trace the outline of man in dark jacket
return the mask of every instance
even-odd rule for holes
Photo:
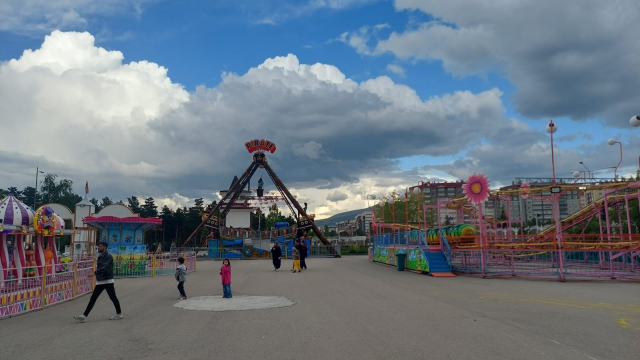
[[[108,244],[107,242],[100,242],[98,246],[98,250],[100,254],[97,260],[96,271],[88,276],[96,276],[96,285],[86,309],[83,315],[74,316],[75,319],[81,322],[85,321],[93,307],[97,299],[104,290],[106,290],[109,297],[115,306],[116,314],[109,318],[111,320],[118,320],[123,318],[121,311],[120,304],[116,296],[114,285],[113,266],[113,257],[107,252]]]

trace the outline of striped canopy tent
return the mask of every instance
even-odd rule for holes
[[[8,196],[0,201],[0,286],[4,286],[4,282],[11,277],[18,279],[18,283],[22,283],[23,270],[25,263],[24,242],[26,234],[33,221],[35,212],[32,208],[19,201],[13,194],[9,194]],[[7,236],[14,233],[13,240]],[[12,241],[11,246],[8,241]],[[9,251],[12,247],[13,251]]]
[[[22,225],[28,227],[32,224],[35,212],[32,208],[21,202],[11,193],[7,197],[0,201],[0,225],[10,230],[21,229]]]

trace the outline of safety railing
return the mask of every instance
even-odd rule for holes
[[[0,285],[0,318],[6,318],[22,314],[74,299],[92,291],[93,278],[88,275],[93,274],[94,264],[92,260],[38,266],[30,266],[22,270],[22,274],[17,273],[17,269],[13,268],[2,274]]]
[[[561,234],[558,239],[556,234],[544,235],[486,235],[481,244],[480,237],[449,237],[451,252],[451,263],[454,270],[458,272],[481,273],[486,275],[499,274],[543,276],[605,277],[616,278],[640,278],[640,235],[634,234]]]
[[[185,264],[188,272],[192,272],[196,270],[196,257],[195,252],[170,252],[169,253],[142,255],[118,255],[114,261],[114,277],[119,278],[142,277],[174,274],[177,267],[179,265],[178,258],[182,256],[185,260]]]
[[[445,256],[448,265],[451,270],[452,265],[451,258],[451,249],[444,232],[442,228],[440,229],[441,235],[441,237],[442,251]]]

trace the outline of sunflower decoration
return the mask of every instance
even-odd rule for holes
[[[529,195],[530,184],[528,182],[524,182],[521,186],[521,197],[524,199],[526,199]]]
[[[488,198],[489,194],[489,180],[485,175],[481,174],[475,174],[470,176],[466,183],[463,186],[463,191],[468,199],[472,202],[478,204],[484,201]]]

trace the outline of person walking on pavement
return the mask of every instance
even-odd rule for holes
[[[116,311],[116,314],[109,318],[109,320],[118,320],[123,319],[119,301],[116,295],[114,286],[113,265],[113,257],[107,252],[108,242],[100,242],[98,246],[98,251],[100,254],[97,260],[97,264],[95,272],[89,275],[89,277],[96,276],[96,284],[88,304],[84,313],[81,315],[73,316],[77,321],[84,322],[87,318],[93,307],[97,299],[104,290],[106,290],[109,297],[113,303]]]
[[[281,264],[281,260],[282,252],[278,242],[276,241],[275,241],[271,249],[272,259],[275,270],[276,271],[280,268]]]
[[[308,248],[306,242],[306,238],[303,236],[300,241],[300,246],[299,251],[300,249],[300,263],[301,269],[307,269],[306,263],[306,259],[308,252]]]

